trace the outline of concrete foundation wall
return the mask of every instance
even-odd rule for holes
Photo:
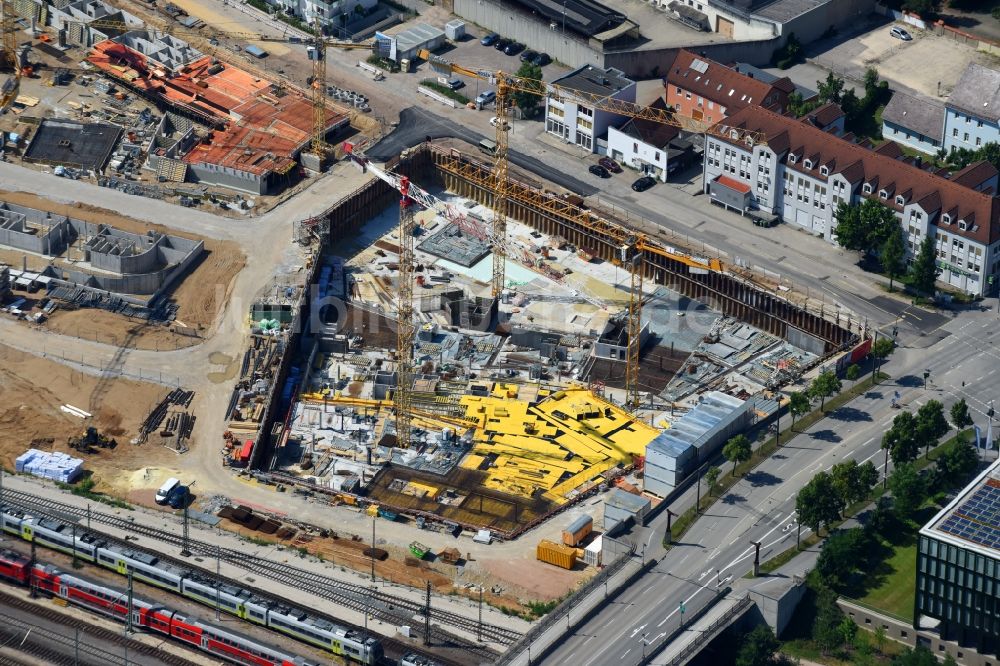
[[[674,258],[667,252],[650,252],[644,254],[643,279],[667,286],[688,297],[707,304],[714,309],[784,339],[790,326],[806,331],[824,341],[824,354],[851,344],[864,329],[862,322],[834,320],[805,310],[777,293],[769,292],[726,272],[693,273],[688,265]],[[586,247],[601,259],[609,261],[616,257],[626,233],[625,224],[608,211],[586,213],[561,200],[545,197],[521,183],[512,182],[513,197],[508,201],[508,215],[548,235],[560,236],[578,247]],[[454,156],[446,152],[432,151],[446,189],[488,206],[492,205],[492,192],[486,190],[477,182],[490,182],[490,166],[464,156]]]
[[[221,186],[257,195],[261,195],[267,192],[268,182],[264,179],[247,174],[248,178],[240,175],[246,172],[234,173],[229,173],[221,171],[211,165],[197,164],[189,164],[188,173],[188,180],[192,182]]]
[[[6,245],[13,248],[48,256],[58,255],[64,251],[66,247],[76,236],[68,218],[49,215],[44,212],[0,201],[0,245]],[[26,226],[30,223],[34,228]]]
[[[599,47],[595,47],[574,33],[563,33],[560,25],[553,30],[547,20],[536,18],[532,19],[520,12],[491,0],[454,0],[454,13],[463,18],[525,44],[528,48],[546,52],[554,59],[575,68],[585,65],[604,66],[604,55]]]
[[[912,648],[919,644],[926,647],[941,660],[948,653],[964,666],[995,666],[997,659],[994,655],[981,655],[973,649],[961,646],[954,642],[941,639],[939,635],[929,631],[915,630],[912,624],[886,615],[844,599],[838,599],[837,604],[840,608],[858,627],[874,632],[880,625],[885,631],[887,637]]]
[[[780,26],[782,35],[786,37],[793,32],[800,41],[805,44],[820,38],[831,28],[835,29],[849,24],[864,22],[867,16],[875,11],[875,0],[834,0],[820,5],[815,8],[792,19]]]

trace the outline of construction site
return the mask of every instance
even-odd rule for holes
[[[171,24],[159,11],[138,7],[129,12],[103,2],[57,4],[58,8],[31,2],[10,9],[11,31],[18,33],[11,53],[16,62],[2,106],[13,111],[1,120],[5,158],[73,180],[81,179],[131,194],[243,217],[258,213],[306,186],[322,167],[314,148],[378,126],[365,115],[368,103],[347,103],[327,96],[322,58],[316,58],[315,86],[303,87],[219,46],[222,38],[228,47],[249,35],[207,31]],[[336,43],[341,48],[370,48],[370,44]],[[275,38],[276,42],[303,43],[300,37]]]
[[[234,394],[227,457],[231,465],[256,470],[255,477],[320,493],[330,503],[366,507],[371,514],[437,531],[466,531],[484,540],[512,539],[581,501],[616,486],[658,504],[700,464],[718,453],[720,432],[733,433],[773,416],[780,404],[778,389],[861,337],[862,331],[808,310],[710,259],[631,234],[603,211],[577,207],[555,193],[530,186],[533,174],[509,173],[511,189],[503,246],[503,289],[495,284],[496,212],[488,206],[491,165],[456,149],[421,146],[382,167],[347,149],[357,168],[379,177],[317,221],[303,225],[297,237],[316,254],[308,283],[301,290],[277,289],[251,313],[265,337],[295,354],[294,361],[271,356],[272,371],[254,398],[252,381]],[[672,431],[692,443],[673,444],[670,480],[643,484],[644,464]],[[252,407],[255,440],[240,435],[241,405]],[[712,410],[700,405],[709,394],[726,397]],[[256,335],[247,368],[256,367],[260,347]],[[405,280],[411,280],[410,310],[399,295],[407,292]]]

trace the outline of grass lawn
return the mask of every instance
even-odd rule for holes
[[[863,603],[912,622],[915,594],[917,548],[916,544],[895,546],[891,555],[884,562],[885,571],[879,586],[871,589],[859,600]]]

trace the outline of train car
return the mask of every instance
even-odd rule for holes
[[[30,559],[16,552],[4,549],[0,551],[0,577],[20,585],[27,585],[30,572]]]
[[[74,549],[78,558],[95,563],[96,557],[97,544],[92,542],[85,542],[78,536],[74,536],[72,527],[64,523],[49,519],[30,518],[21,524],[23,529],[29,520],[33,525],[33,538],[36,543],[67,554],[73,554]]]
[[[204,604],[234,615],[242,619],[248,620],[266,627],[267,606],[264,601],[258,598],[250,591],[240,587],[226,583],[220,583],[197,572],[189,572],[181,584],[183,595]]]
[[[97,549],[97,563],[126,576],[131,569],[134,578],[163,589],[180,594],[182,587],[182,580],[190,571],[166,563],[160,562],[158,557],[149,553],[128,549],[115,545],[110,545]]]
[[[217,584],[214,579],[202,573],[161,561],[156,555],[110,543],[99,535],[81,531],[74,536],[71,526],[54,520],[37,518],[18,510],[7,507],[0,510],[0,528],[23,539],[69,554],[75,549],[77,556],[123,575],[131,571],[135,579],[184,596],[210,607],[219,609],[243,619],[275,630],[307,643],[320,647],[357,663],[372,665],[380,663],[384,657],[383,647],[377,639],[364,637],[362,633],[310,615],[301,609],[288,607],[260,597],[250,590],[227,583]],[[60,589],[58,580],[43,567],[37,567],[31,577],[36,587],[48,593],[65,598],[76,595],[74,602],[110,614],[121,611],[121,604],[106,606],[99,595],[70,588]],[[0,563],[0,577],[4,573]]]
[[[234,663],[255,666],[320,666],[301,657],[290,655],[245,636],[184,616],[171,609],[155,606],[144,600],[132,597],[131,610],[134,625],[169,637]],[[55,567],[36,566],[35,578],[41,580],[39,587],[68,602],[123,620],[129,611],[127,592],[101,586],[76,576],[61,573]]]

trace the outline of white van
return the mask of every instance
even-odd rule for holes
[[[167,503],[171,494],[180,483],[180,481],[176,478],[171,477],[160,487],[156,494],[155,499],[156,503],[162,505]]]

